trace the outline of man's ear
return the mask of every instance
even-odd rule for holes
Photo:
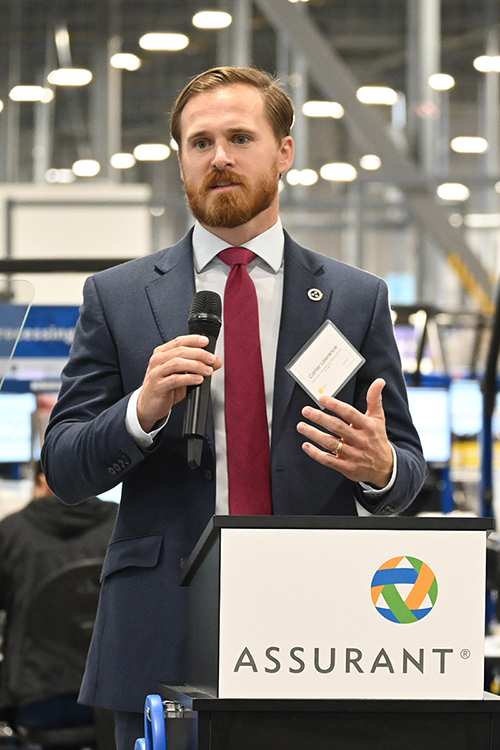
[[[279,173],[283,174],[289,170],[293,163],[294,153],[294,142],[292,136],[287,136],[282,140],[279,152]]]

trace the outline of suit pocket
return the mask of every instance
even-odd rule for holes
[[[112,542],[108,548],[104,562],[101,575],[101,582],[107,577],[116,571],[131,567],[152,568],[157,565],[159,558],[163,540],[163,534],[157,534],[134,538],[120,539]]]

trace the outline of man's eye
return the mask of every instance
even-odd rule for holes
[[[243,135],[239,135],[235,137],[235,142],[239,144],[244,144],[248,142],[249,140],[248,136]]]
[[[208,142],[205,140],[200,140],[195,143],[195,148],[200,150],[204,149],[208,146]]]

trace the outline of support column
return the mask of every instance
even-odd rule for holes
[[[500,74],[495,72],[481,74],[478,101],[478,110],[479,116],[478,133],[488,141],[488,150],[479,156],[480,173],[485,177],[497,177],[500,173],[500,110]],[[498,275],[500,260],[496,233],[490,230],[480,230],[478,248],[480,257],[484,264],[493,274]],[[480,213],[498,213],[500,205],[500,197],[491,185],[484,185],[478,189],[477,202],[477,208]],[[485,54],[495,56],[500,55],[500,37],[497,25],[490,24],[490,30],[487,34],[485,49]]]
[[[19,178],[19,153],[20,131],[20,104],[9,99],[8,92],[15,86],[21,84],[21,33],[22,11],[22,0],[11,0],[10,5],[9,30],[9,53],[8,86],[6,100],[7,139],[6,144],[6,182],[17,182]]]
[[[251,0],[234,0],[233,9],[233,21],[231,26],[232,30],[232,65],[237,66],[247,66],[251,64],[252,50],[251,52],[252,34],[252,5]]]
[[[440,71],[440,0],[408,0],[408,79],[409,101],[409,132],[412,149],[423,172],[430,177],[438,172],[440,136],[439,94],[430,87],[428,81],[431,75]],[[431,303],[443,298],[443,281],[446,271],[446,266],[439,254],[435,244],[426,232],[420,230],[417,288],[418,301]]]

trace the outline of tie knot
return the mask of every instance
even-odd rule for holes
[[[256,257],[255,253],[248,249],[243,247],[230,247],[222,251],[218,254],[219,258],[226,264],[232,267],[236,265],[244,265],[245,267]]]

